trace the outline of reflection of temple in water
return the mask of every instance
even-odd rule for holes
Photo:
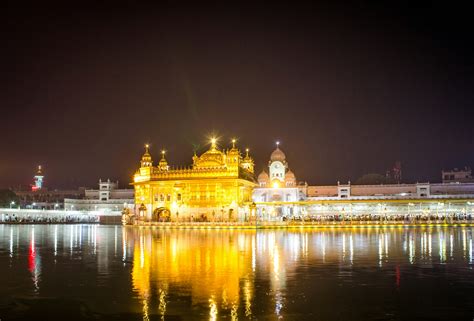
[[[254,315],[256,307],[268,314],[280,315],[289,305],[285,300],[285,294],[297,274],[314,273],[313,268],[333,266],[333,273],[350,273],[352,269],[376,265],[383,269],[387,268],[397,274],[397,285],[404,280],[403,274],[394,264],[406,264],[444,262],[455,257],[472,263],[472,240],[471,229],[422,228],[418,229],[387,229],[383,228],[342,230],[338,229],[323,229],[317,232],[255,231],[158,230],[125,228],[123,241],[133,259],[132,284],[142,303],[144,313],[174,314],[173,311],[182,311],[191,308],[208,311],[211,319],[218,319],[217,316],[229,315],[235,318]],[[261,283],[262,276],[267,280]]]

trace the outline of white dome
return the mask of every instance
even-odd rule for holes
[[[294,180],[296,179],[294,174],[291,170],[287,170],[289,171],[285,174],[285,180]]]
[[[261,170],[263,171],[259,174],[257,179],[259,183],[267,182],[269,179],[269,177],[267,173],[263,170]]]
[[[285,154],[277,147],[272,153],[270,157],[270,159],[272,162],[277,161],[284,162],[286,158]]]

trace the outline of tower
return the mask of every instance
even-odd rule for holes
[[[165,171],[169,170],[169,166],[167,160],[166,161],[165,155],[166,151],[164,150],[162,150],[161,153],[162,156],[159,162],[158,167],[160,171]]]
[[[42,172],[42,166],[40,165],[38,165],[38,169],[36,174],[34,177],[34,185],[32,185],[32,191],[36,191],[42,189],[44,176]]]
[[[254,172],[254,162],[252,158],[252,157],[249,156],[249,150],[250,149],[246,148],[246,155],[243,159],[242,163],[242,167],[247,170],[251,173],[253,174]]]
[[[285,176],[286,170],[288,166],[286,160],[286,155],[279,148],[279,142],[276,142],[277,147],[272,153],[270,157],[269,166],[269,175],[272,186],[282,186],[285,180]]]
[[[140,165],[141,163],[141,167],[152,167],[153,165],[152,158],[149,152],[149,144],[145,144],[145,152],[142,157],[141,160]]]

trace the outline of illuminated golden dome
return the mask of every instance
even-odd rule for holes
[[[225,154],[217,148],[216,140],[214,137],[211,141],[211,146],[209,150],[204,153],[200,156],[196,158],[193,157],[194,165],[195,168],[213,168],[218,167],[225,166]]]
[[[277,147],[272,153],[270,157],[271,162],[277,161],[284,162],[286,158],[285,154]]]

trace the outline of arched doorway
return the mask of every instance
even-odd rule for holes
[[[169,222],[170,220],[171,215],[170,210],[164,207],[158,207],[160,208],[156,208],[153,212],[152,219],[152,221],[157,222]]]

